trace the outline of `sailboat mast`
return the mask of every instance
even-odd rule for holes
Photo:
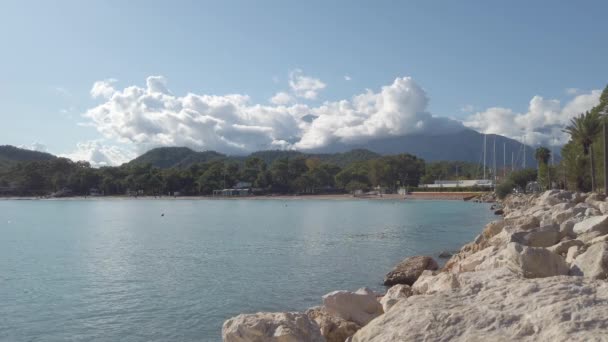
[[[507,143],[503,142],[503,178],[506,177],[506,144]]]
[[[511,170],[513,173],[514,169],[514,153],[512,150]]]
[[[523,154],[523,169],[527,168],[526,167],[526,153],[525,138],[525,134],[522,140]]]
[[[493,173],[494,185],[496,182],[496,137],[494,137],[493,146]]]
[[[484,140],[483,145],[484,143],[483,150],[483,178],[485,181],[486,177],[486,137],[487,137],[484,133]]]

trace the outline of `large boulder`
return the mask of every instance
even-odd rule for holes
[[[361,288],[355,292],[345,291],[334,291],[323,296],[323,304],[327,311],[331,314],[337,315],[345,320],[354,322],[362,326],[383,313],[382,305],[378,301],[374,292],[367,288]]]
[[[424,270],[438,270],[438,265],[432,257],[426,256],[414,256],[405,259],[397,265],[384,277],[384,286],[390,286],[398,284],[412,285]]]
[[[517,242],[527,246],[536,247],[548,247],[553,245],[560,240],[560,236],[559,227],[554,225],[549,225],[527,232],[517,232],[512,234],[511,239],[512,242]]]
[[[391,287],[387,292],[382,298],[380,302],[383,308],[383,311],[386,312],[395,304],[400,300],[408,297],[413,294],[411,287],[407,285],[399,284]]]
[[[583,276],[594,279],[604,279],[608,278],[608,242],[602,242],[591,245],[586,251],[586,252],[577,256],[572,264],[570,274],[578,276]]]
[[[447,272],[443,272],[435,273],[431,271],[424,271],[412,287],[412,289],[415,294],[430,294],[449,291],[459,288],[458,275],[453,273]]]
[[[550,251],[556,254],[560,254],[561,255],[567,253],[571,246],[583,246],[584,244],[582,241],[574,239],[575,240],[568,240],[560,242],[552,246],[547,248]]]
[[[578,235],[587,234],[597,232],[601,235],[608,234],[608,215],[604,215],[602,216],[596,216],[588,218],[582,221],[575,224],[573,228],[573,232]]]
[[[460,273],[461,278],[483,279],[483,281],[469,281],[461,279],[462,289],[429,295],[413,296],[399,302],[385,314],[361,329],[352,338],[352,342],[458,341],[600,341],[605,340],[608,323],[608,287],[605,282],[591,281],[578,277],[554,277],[539,279],[521,279],[513,277],[496,278],[488,276],[487,272]]]
[[[224,342],[292,342],[325,341],[316,322],[303,313],[287,312],[268,313],[267,311],[253,314],[242,314],[225,321],[222,328],[222,337]]]
[[[505,267],[527,278],[536,278],[549,277],[559,275],[567,275],[569,271],[569,265],[565,262],[564,258],[550,251],[545,248],[524,246],[515,242],[510,243],[502,250],[497,255],[487,258],[483,263],[476,267],[476,270],[487,270]]]
[[[456,263],[450,270],[452,273],[469,272],[475,271],[476,267],[485,261],[487,258],[496,254],[498,250],[498,248],[494,246],[491,246],[484,249],[466,257]]]
[[[579,223],[580,222],[585,218],[581,215],[581,216],[574,217],[567,220],[561,223],[559,229],[560,235],[560,239],[565,237],[569,237],[573,238],[577,236],[576,235],[573,230],[575,224]]]
[[[321,307],[310,308],[305,312],[308,317],[316,322],[320,329],[321,334],[327,342],[343,342],[361,328],[359,325],[353,322],[347,321],[338,316],[330,314],[325,308]]]
[[[556,205],[560,203],[571,201],[571,193],[569,192],[557,190],[548,190],[543,193],[536,201],[537,205],[545,205],[552,206]]]
[[[573,208],[569,208],[562,211],[555,211],[553,212],[551,217],[554,223],[561,224],[567,220],[577,216],[578,215],[584,213],[588,210],[590,210],[594,208],[590,208],[586,209],[582,207],[571,207]]]

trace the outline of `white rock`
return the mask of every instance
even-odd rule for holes
[[[576,257],[571,267],[570,275],[583,276],[594,279],[606,279],[608,276],[608,242],[601,242],[592,245],[582,254]]]
[[[459,261],[452,269],[452,273],[466,272],[470,272],[474,271],[476,267],[489,257],[496,254],[498,250],[498,248],[494,246],[490,246],[467,257]]]
[[[551,217],[554,223],[561,224],[567,220],[578,215],[578,214],[583,213],[587,210],[593,209],[594,208],[589,208],[589,209],[573,207],[562,211],[557,211],[553,212]]]
[[[586,244],[592,244],[590,243],[599,237],[606,235],[599,231],[589,231],[591,232],[584,233],[577,236],[577,239],[582,241]]]
[[[461,278],[462,289],[431,295],[413,296],[399,302],[388,312],[361,329],[352,337],[352,342],[454,341],[458,342],[473,341],[606,341],[606,328],[608,324],[608,285],[604,282],[586,280],[579,277],[553,277],[540,279],[494,278],[492,272],[459,273],[459,277],[478,280],[470,283]]]
[[[222,328],[222,337],[224,342],[294,342],[325,341],[320,332],[319,326],[305,314],[301,313],[287,312],[270,313],[266,312],[252,314],[242,314],[225,321]]]
[[[383,311],[386,312],[395,304],[400,300],[408,297],[413,294],[411,287],[407,285],[402,284],[398,284],[391,287],[387,292],[382,298],[380,302],[383,308]]]
[[[345,291],[334,291],[323,296],[323,304],[329,313],[337,315],[346,320],[354,322],[362,326],[383,313],[382,305],[378,301],[373,291],[367,288],[361,288],[355,292]]]
[[[606,235],[602,235],[595,238],[591,240],[589,244],[593,244],[603,242],[607,242],[608,240],[608,234]]]
[[[597,208],[598,203],[600,203],[604,201],[606,197],[605,195],[597,193],[590,193],[592,194],[588,195],[584,202],[593,206]]]
[[[566,236],[574,238],[576,235],[573,231],[574,225],[577,223],[582,221],[584,219],[581,217],[574,217],[572,218],[567,220],[560,224],[559,233],[560,231],[560,239],[566,237]]]
[[[549,190],[545,192],[538,198],[538,199],[536,203],[539,205],[547,205],[551,206],[556,205],[560,203],[565,202],[565,200],[563,200],[558,197],[559,193],[559,190]]]
[[[517,242],[527,246],[536,247],[548,247],[553,245],[559,241],[560,237],[559,226],[549,225],[527,232],[519,232],[512,234],[511,242]]]
[[[412,289],[415,294],[432,294],[434,293],[450,291],[459,287],[458,276],[452,273],[448,272],[441,272],[436,274],[430,271],[425,271],[412,286]]]
[[[480,270],[487,270],[505,267],[527,278],[537,278],[568,274],[569,266],[562,257],[544,248],[533,247],[529,247],[513,242],[512,242],[495,256],[488,258],[475,269]]]
[[[601,215],[601,211],[598,209],[594,208],[590,208],[585,211],[584,215],[588,217],[593,216],[597,216]],[[602,203],[603,205],[603,202]]]
[[[581,241],[579,240],[568,240],[560,242],[557,244],[547,248],[550,251],[556,254],[562,254],[567,253],[569,249],[573,246],[582,246],[585,244]]]
[[[306,311],[306,315],[317,323],[320,329],[321,335],[325,338],[326,342],[343,342],[361,328],[359,325],[353,322],[347,321],[337,316],[329,314],[324,307],[314,307]]]
[[[566,262],[570,264],[574,261],[577,256],[581,253],[581,246],[575,246],[577,245],[570,247],[567,252],[566,258]]]
[[[575,206],[575,204],[568,202],[564,202],[566,203],[560,203],[556,205],[552,206],[550,210],[553,212],[559,212],[564,211]]]
[[[608,233],[608,215],[604,215],[602,216],[595,216],[584,220],[574,225],[573,232],[578,235],[593,232],[599,232],[603,235]]]

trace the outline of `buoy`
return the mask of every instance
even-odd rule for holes
[[[161,217],[164,217],[165,214],[163,213],[162,212]]]

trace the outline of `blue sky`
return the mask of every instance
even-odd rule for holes
[[[316,108],[326,102],[348,99],[369,89],[376,93],[399,77],[410,76],[428,97],[428,105],[420,107],[436,116],[445,116],[467,121],[472,114],[496,107],[526,116],[534,96],[561,101],[558,113],[575,97],[605,87],[608,73],[608,27],[605,23],[608,3],[604,1],[441,1],[218,1],[214,2],[194,1],[3,1],[0,5],[0,76],[1,111],[0,144],[28,145],[38,141],[54,153],[71,153],[79,143],[93,140],[134,151],[159,143],[157,139],[138,143],[134,137],[118,136],[82,114],[109,99],[92,98],[90,92],[94,82],[112,78],[117,91],[133,85],[145,88],[147,76],[162,75],[172,95],[183,96],[188,93],[221,95],[230,94],[248,95],[250,103],[266,105],[275,93],[289,90],[289,74],[300,69],[300,75],[321,81],[325,85],[314,98],[295,101]],[[489,130],[488,126],[472,124],[478,130]],[[203,142],[199,149],[217,146]],[[409,132],[405,129],[388,134]]]

